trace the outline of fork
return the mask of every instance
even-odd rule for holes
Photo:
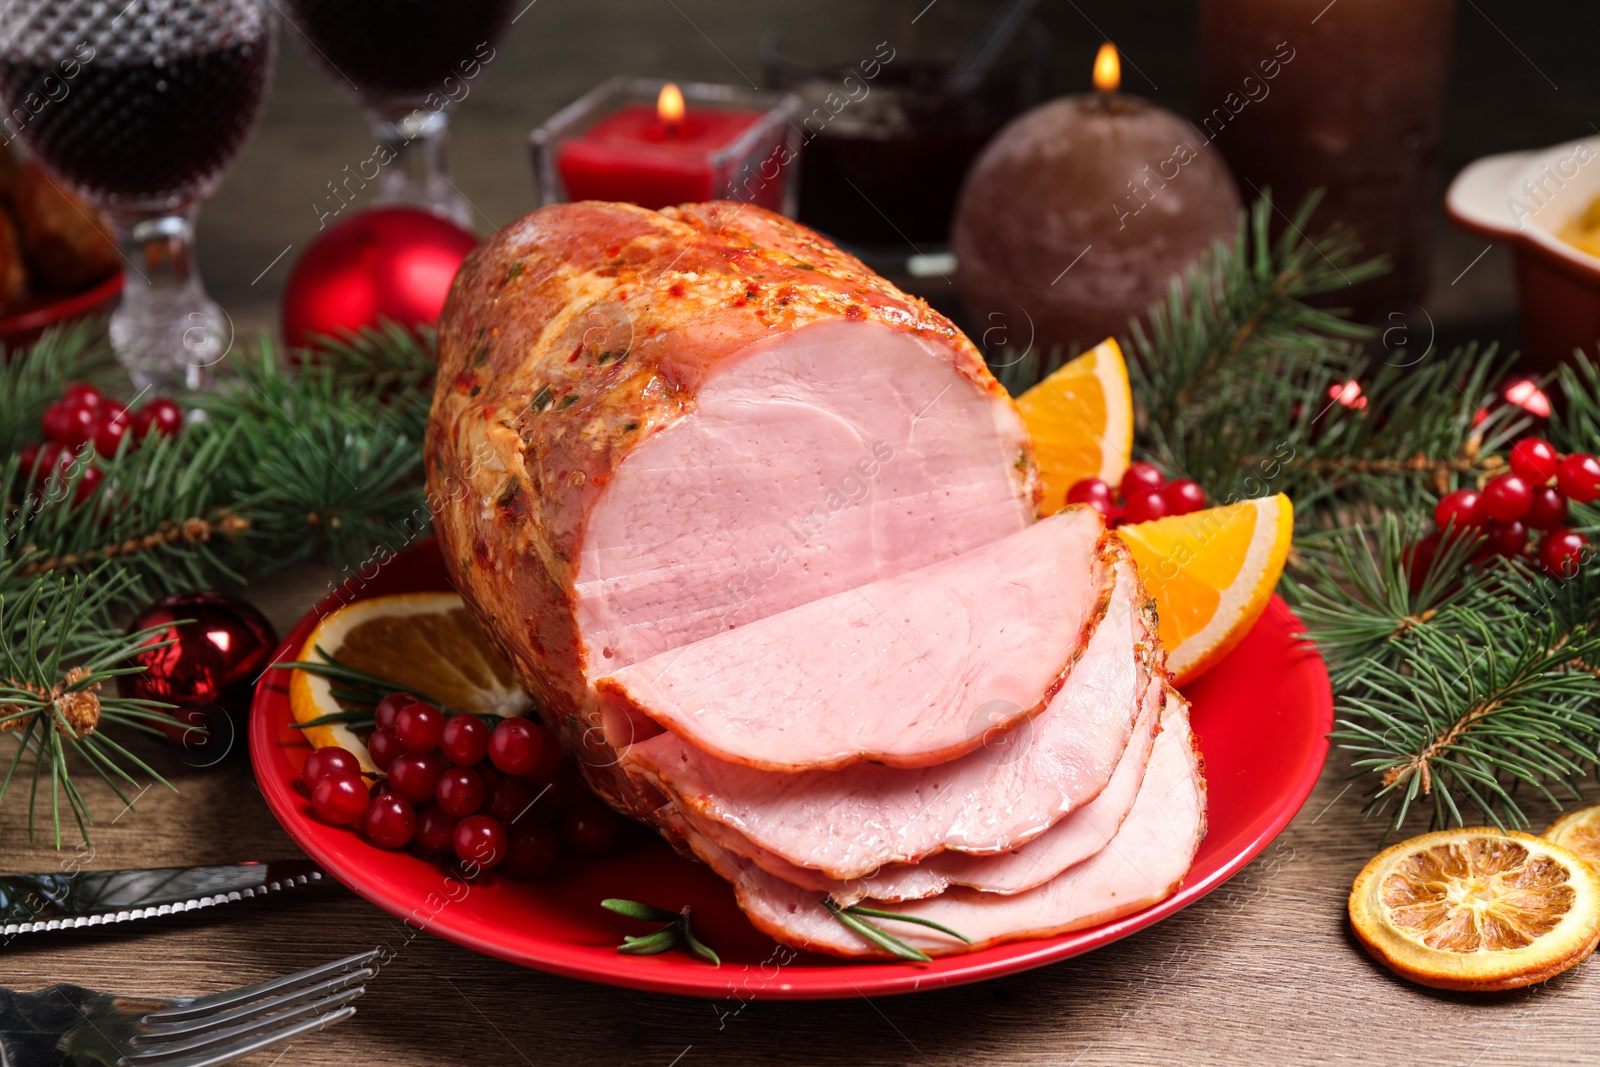
[[[351,1002],[365,992],[364,982],[376,975],[376,949],[290,975],[205,996],[163,999],[127,997],[60,983],[30,994],[0,989],[0,1063],[31,1067],[212,1067],[337,1022],[356,1012]]]

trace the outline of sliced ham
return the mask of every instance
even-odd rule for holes
[[[955,887],[935,897],[881,907],[933,921],[966,935],[970,944],[922,926],[882,919],[870,920],[928,955],[956,954],[1011,940],[1054,935],[1103,923],[1150,906],[1175,892],[1187,873],[1204,833],[1205,790],[1184,701],[1169,689],[1165,727],[1157,739],[1139,795],[1117,834],[1103,850],[1041,885],[1022,893],[1002,895]],[[822,907],[823,895],[794,885],[705,840],[690,827],[679,824],[693,850],[733,885],[740,904],[754,924],[778,940],[793,946],[845,956],[880,956],[888,953],[850,931]]]
[[[548,206],[501,229],[470,256],[456,277],[439,326],[440,367],[426,445],[429,496],[449,576],[601,794],[622,811],[644,816],[660,801],[617,770],[592,685],[594,679],[662,652],[810,601],[960,555],[1014,533],[1033,521],[1038,489],[1027,435],[1015,407],[972,345],[949,321],[802,226],[750,205],[714,203],[657,211],[593,202]]]
[[[863,877],[890,863],[915,862],[939,851],[1002,852],[1031,839],[1101,792],[1118,764],[1139,713],[1141,695],[1152,674],[1164,675],[1152,612],[1124,546],[1110,538],[1105,547],[1116,580],[1104,616],[1061,689],[1042,714],[1011,734],[991,736],[989,745],[955,761],[919,770],[860,764],[845,771],[771,772],[716,759],[671,732],[628,748],[623,765],[650,781],[680,808],[737,832],[765,853],[840,881]]]
[[[1068,675],[1105,608],[1111,576],[1098,559],[1103,523],[1095,510],[1076,506],[979,549],[905,574],[838,593],[654,656],[597,681],[609,722],[637,723],[648,717],[708,755],[772,772],[836,768],[867,761],[900,768],[938,765],[983,746],[986,739],[1043,710]]]

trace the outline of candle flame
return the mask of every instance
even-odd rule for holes
[[[685,104],[683,96],[678,86],[674,83],[669,82],[662,87],[658,96],[657,107],[658,117],[664,122],[670,125],[676,124],[683,119],[685,112]]]
[[[1102,93],[1116,92],[1120,84],[1120,60],[1116,47],[1110,42],[1105,42],[1100,47],[1095,59],[1093,70],[1093,83],[1095,88]]]

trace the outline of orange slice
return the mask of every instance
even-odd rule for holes
[[[1375,958],[1404,978],[1433,987],[1462,990],[1504,990],[1543,981],[1586,959],[1600,941],[1600,876],[1576,854],[1545,839],[1522,833],[1477,828],[1431,832],[1387,849],[1367,864],[1355,881],[1349,899],[1349,915],[1358,938]]]
[[[1293,507],[1288,497],[1282,494],[1121,527],[1117,531],[1134,555],[1142,581],[1157,605],[1160,637],[1167,652],[1167,665],[1179,685],[1196,678],[1237,644],[1265,610],[1284,567],[1292,539]]]
[[[1546,839],[1577,854],[1600,872],[1600,804],[1574,811],[1562,816],[1541,835]]]
[[[1062,509],[1066,492],[1079,480],[1095,477],[1115,486],[1130,462],[1135,417],[1126,365],[1116,340],[1108,339],[1052,373],[1016,400],[1033,441],[1036,459],[1044,489],[1044,510],[1048,514]]]
[[[321,659],[318,649],[347,666],[396,683],[396,687],[465,711],[514,716],[530,710],[532,701],[494,651],[457,593],[417,593],[373,598],[354,602],[326,616],[314,629],[297,657],[300,661]],[[299,670],[290,672],[289,693],[291,713],[296,722],[306,722],[345,709],[333,695],[329,678]],[[308,727],[301,732],[314,747],[338,745],[358,755],[366,772],[376,771],[362,739],[344,723]]]

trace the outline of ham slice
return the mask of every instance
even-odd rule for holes
[[[817,599],[955,557],[1014,533],[1033,522],[1038,490],[1027,434],[1013,403],[954,324],[802,226],[749,204],[709,203],[662,210],[590,202],[548,206],[500,229],[472,254],[457,274],[439,324],[440,367],[426,444],[429,500],[450,578],[600,794],[625,813],[646,816],[660,800],[620,771],[592,685],[595,679],[663,652]]]
[[[761,851],[839,881],[864,877],[886,864],[915,862],[939,851],[1004,852],[1032,838],[1101,792],[1117,767],[1139,713],[1141,695],[1151,676],[1164,677],[1153,614],[1122,542],[1109,538],[1103,547],[1116,580],[1104,616],[1063,686],[1043,713],[1014,733],[990,738],[990,745],[946,764],[916,770],[863,764],[844,771],[770,772],[716,759],[672,733],[664,733],[627,749],[623,762],[629,771],[645,777],[682,810],[735,831]]]
[[[983,746],[986,738],[1042,711],[1081,652],[1105,606],[1110,574],[1097,560],[1103,523],[1092,508],[1074,507],[963,556],[817,600],[644,660],[598,681],[608,721],[637,723],[647,716],[702,751],[728,761],[779,772],[834,768],[867,761],[895,767],[922,767],[945,762]]]
[[[1183,698],[1169,689],[1164,723],[1136,801],[1115,837],[1103,850],[1030,891],[1002,896],[961,887],[927,899],[882,907],[937,922],[966,935],[970,944],[925,927],[878,918],[871,921],[913,946],[935,956],[970,951],[1006,941],[1055,935],[1103,923],[1147,907],[1175,893],[1190,867],[1204,833],[1205,788]],[[845,956],[882,956],[888,953],[853,933],[821,907],[822,895],[794,885],[712,844],[680,821],[680,829],[696,853],[733,885],[740,904],[755,926],[788,945]]]

